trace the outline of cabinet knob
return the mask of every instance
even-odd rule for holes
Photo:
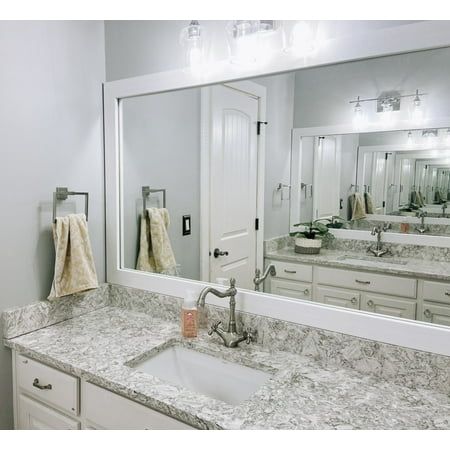
[[[351,298],[351,302],[352,304],[356,304],[357,303],[357,299],[358,298],[355,297]]]
[[[374,302],[371,300],[370,299],[367,303],[367,304],[370,308],[374,307]]]
[[[302,292],[306,295],[309,295],[310,292],[309,289],[306,289]]]
[[[424,312],[424,316],[428,318],[430,318],[432,315],[431,311],[429,309],[425,309]]]

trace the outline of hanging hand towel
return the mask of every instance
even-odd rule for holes
[[[352,209],[352,213],[351,220],[355,220],[362,219],[366,217],[366,212],[365,203],[362,195],[358,192],[355,193],[350,196],[350,201]]]
[[[175,258],[167,231],[170,222],[168,210],[164,208],[148,208],[145,215],[141,216],[140,239],[139,253],[136,266],[136,270],[159,273],[170,275],[178,275]]]
[[[53,234],[55,246],[55,261],[54,278],[48,299],[56,298],[98,287],[98,282],[88,231],[86,218],[84,214],[71,214],[65,217],[57,217],[56,221],[53,225]]]
[[[373,201],[372,197],[370,193],[366,192],[365,194],[364,192],[365,207],[367,215],[368,214],[374,214]]]

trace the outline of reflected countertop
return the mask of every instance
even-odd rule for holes
[[[364,375],[346,367],[321,364],[316,358],[279,351],[270,351],[255,344],[229,350],[203,332],[194,340],[180,339],[179,324],[155,318],[149,315],[120,308],[108,306],[86,314],[6,341],[6,345],[25,355],[94,383],[196,427],[204,429],[450,429],[450,400],[446,394],[418,387],[413,388],[387,381],[373,375]],[[174,385],[130,367],[127,363],[132,360],[167,347],[172,341],[224,359],[267,371],[272,377],[247,400],[236,407]]]
[[[264,253],[266,259],[329,266],[337,268],[360,270],[420,278],[435,279],[443,281],[450,281],[450,262],[434,261],[408,257],[408,258],[385,256],[377,258],[366,253],[353,252],[340,250],[335,250],[321,249],[320,253],[315,255],[302,254],[296,253],[292,247],[286,247],[282,249]]]

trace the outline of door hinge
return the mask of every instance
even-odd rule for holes
[[[383,209],[386,205],[386,203],[384,200],[382,203],[382,204]]]
[[[257,135],[260,135],[261,133],[261,126],[262,124],[266,125],[269,123],[266,121],[257,121]]]
[[[259,230],[259,218],[256,218],[255,221],[255,230]]]

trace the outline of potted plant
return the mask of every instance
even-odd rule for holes
[[[295,237],[295,252],[305,254],[318,254],[322,246],[322,238],[329,233],[329,228],[325,225],[317,220],[316,221],[296,224],[292,225],[301,229],[297,232],[290,233],[290,235]]]

